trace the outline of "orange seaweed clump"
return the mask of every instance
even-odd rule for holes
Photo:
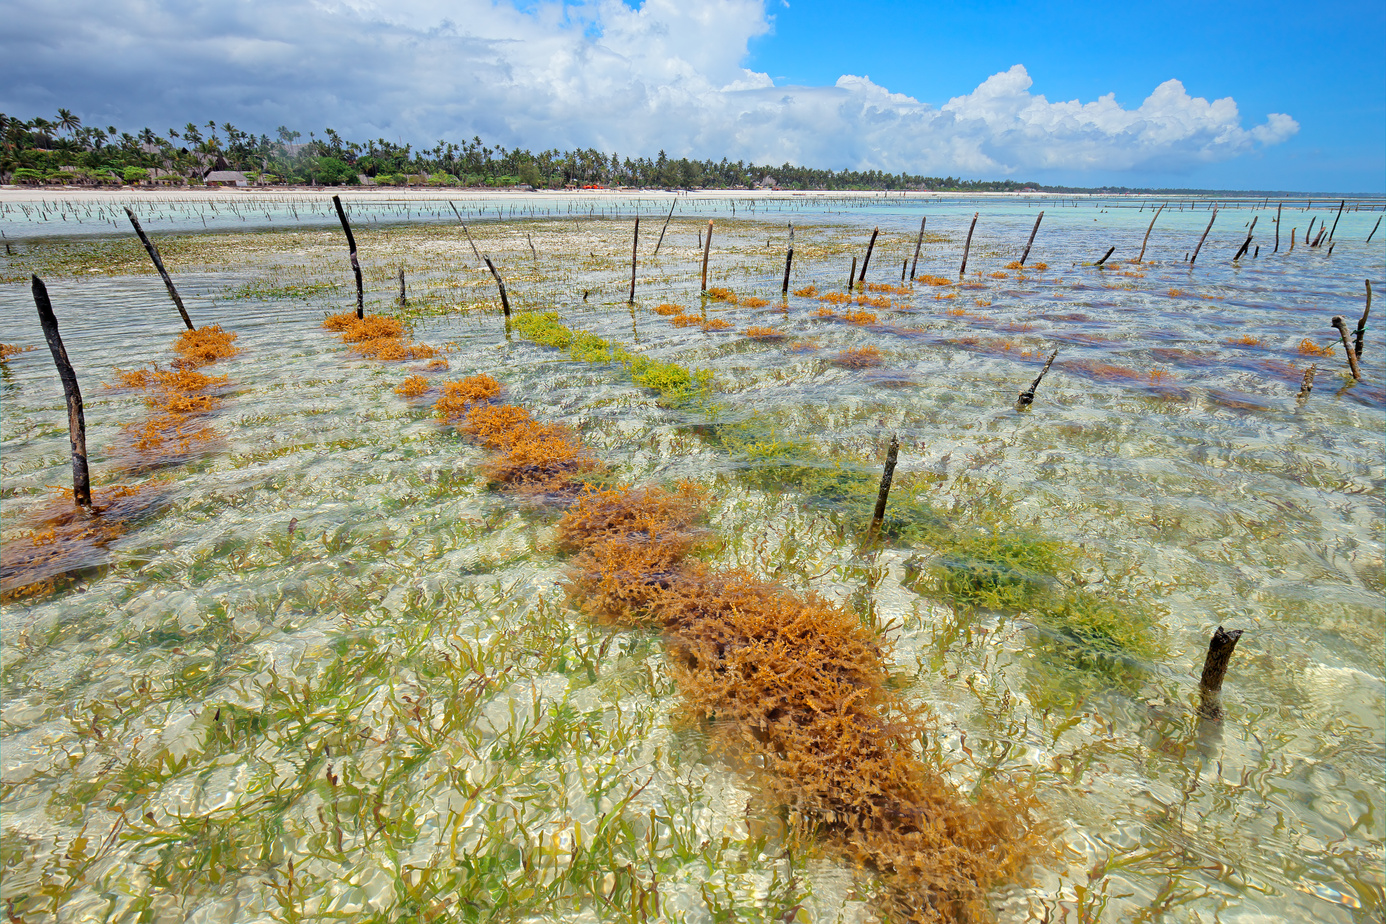
[[[811,313],[811,317],[822,318],[832,318],[837,316],[833,309],[826,307],[820,307]]]
[[[902,295],[908,295],[912,294],[912,290],[907,287],[903,286],[885,283],[868,283],[867,290],[873,292],[884,292]]]
[[[90,513],[75,506],[72,489],[59,489],[57,498],[45,503],[32,518],[33,525],[26,535],[5,542],[0,552],[0,604],[41,597],[67,586],[75,574],[105,563],[105,547],[128,531],[133,521],[151,511],[163,497],[146,484],[136,486],[113,486],[94,489]]]
[[[728,302],[733,304],[737,303],[738,299],[733,291],[727,288],[721,287],[712,287],[707,290],[707,296],[717,301]]]
[[[1031,264],[1031,268],[1037,271],[1043,271],[1048,269],[1048,264],[1043,262],[1035,262],[1037,263]]]
[[[756,297],[747,297],[740,299],[740,304],[746,307],[757,308],[768,306],[770,304],[769,300]]]
[[[354,312],[345,312],[339,314],[327,316],[324,320],[322,327],[330,331],[339,332],[347,330],[359,321]]]
[[[877,315],[872,313],[853,309],[846,311],[842,318],[849,323],[861,325],[865,325],[874,323],[878,320]]]
[[[847,349],[840,352],[831,361],[836,365],[849,369],[862,369],[880,365],[882,358],[882,351],[875,347],[867,346],[863,347]]]
[[[428,371],[445,371],[450,367],[446,360],[440,358],[438,359],[434,359],[427,363],[425,370]]]
[[[1315,344],[1309,338],[1304,338],[1297,347],[1297,352],[1303,355],[1318,356],[1332,356],[1334,352],[1333,346],[1319,346]]]
[[[770,327],[753,325],[748,327],[744,332],[747,337],[758,340],[771,340],[782,339],[784,335],[780,332]]]
[[[1149,375],[1149,384],[1157,386],[1167,384],[1172,381],[1173,377],[1170,372],[1160,369],[1152,369]]]
[[[658,306],[654,309],[656,313],[665,316],[676,316],[684,313],[684,306],[666,303]]]
[[[950,292],[948,293],[939,293],[934,296],[934,300],[951,300],[957,298],[957,292]]]
[[[1170,297],[1181,297],[1187,294],[1184,291],[1177,288],[1169,288],[1166,294]]]
[[[945,286],[952,285],[953,281],[947,278],[928,274],[916,277],[916,281],[926,285],[935,286]]]
[[[34,347],[0,343],[0,362],[6,361],[9,357],[23,353],[34,349]]]
[[[708,321],[702,325],[702,329],[708,332],[721,331],[731,329],[733,325],[724,319],[719,319],[715,318]]]
[[[177,364],[185,368],[195,368],[238,355],[239,349],[233,345],[238,335],[224,331],[219,325],[209,325],[195,330],[183,331],[173,348],[179,357]]]
[[[1005,265],[1005,270],[1022,271],[1025,269],[1024,264],[1017,260],[1015,260]]]
[[[398,386],[394,390],[396,394],[405,397],[417,397],[426,393],[428,389],[428,381],[423,375],[412,375],[407,378]]]
[[[1241,335],[1243,336],[1226,341],[1227,345],[1236,346],[1246,346],[1250,347],[1261,346],[1262,342],[1260,338],[1250,335]]]
[[[459,381],[442,383],[441,388],[441,395],[434,404],[435,413],[440,419],[451,420],[462,418],[473,405],[483,405],[498,396],[501,390],[500,383],[488,374],[479,374]],[[423,380],[419,375],[411,378]]]
[[[946,315],[960,317],[968,316],[968,313],[965,309],[957,307],[950,307],[945,312]]]
[[[847,304],[852,301],[852,297],[848,293],[830,292],[818,297],[818,300],[837,305]]]
[[[1008,274],[1004,272],[997,271],[987,274],[989,278],[996,279],[1005,279],[1009,278]]]
[[[495,436],[491,441],[499,451],[481,467],[493,481],[527,491],[558,492],[577,489],[573,480],[582,474],[597,471],[600,467],[577,438],[563,427],[551,424],[539,424],[531,420],[514,426]]]
[[[794,296],[810,298],[818,296],[818,290],[816,286],[812,284],[793,291]]]
[[[620,625],[653,624],[665,631],[673,673],[690,713],[716,722],[711,728],[718,746],[743,756],[743,765],[757,767],[757,782],[772,802],[787,807],[803,835],[814,831],[841,855],[877,872],[886,888],[885,912],[899,921],[966,921],[986,918],[988,891],[1041,852],[1043,832],[1032,822],[1035,802],[1024,790],[1006,790],[989,780],[966,798],[937,769],[919,758],[917,743],[930,727],[888,684],[884,645],[851,611],[815,596],[799,596],[740,572],[717,572],[687,558],[697,508],[682,496],[650,488],[586,493],[559,528],[565,545],[580,551],[570,570],[569,594],[587,612]]]
[[[818,345],[810,341],[798,340],[790,344],[788,348],[791,352],[801,353],[818,351]]]
[[[881,309],[889,309],[892,304],[889,298],[882,296],[859,296],[856,300],[857,305],[867,305]]]
[[[676,316],[669,318],[669,323],[680,328],[684,328],[703,325],[702,319],[698,315],[686,314],[681,314]]]

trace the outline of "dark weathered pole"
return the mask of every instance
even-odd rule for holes
[[[677,198],[671,204],[670,210],[662,229],[652,256],[657,256],[659,250],[664,236],[677,204]]]
[[[1055,349],[1051,354],[1038,376],[1027,390],[1020,393],[1016,403],[1016,409],[1020,410],[1031,405],[1037,389],[1045,375],[1049,370],[1059,350]]]
[[[1273,252],[1278,252],[1279,240],[1279,233],[1281,216],[1281,212],[1283,207],[1283,203],[1278,203],[1277,214],[1275,221],[1275,244]]]
[[[405,276],[403,266],[398,271],[399,292],[398,305],[402,308],[407,307],[407,298]]]
[[[143,230],[138,220],[131,209],[126,206],[125,211],[136,232],[162,279],[186,326],[190,331],[195,329],[178,292],[163,264],[158,250]]]
[[[1366,302],[1363,313],[1355,332],[1353,352],[1359,360],[1363,350],[1363,340],[1371,304],[1372,294],[1370,279],[1365,280],[1366,288]]]
[[[1108,250],[1101,259],[1098,260],[1095,264],[1096,267],[1102,267],[1107,260],[1115,250],[1115,246],[1113,244]]]
[[[791,222],[789,225],[789,241],[783,278],[782,283],[782,296],[787,296],[789,289],[790,274],[793,255],[794,253],[793,240],[794,230]]]
[[[862,263],[860,275],[858,281],[864,285],[867,269],[879,231],[877,226],[873,231],[865,257]]]
[[[966,239],[964,252],[960,268],[959,277],[960,281],[964,277],[970,248],[970,244],[978,217],[979,213],[974,213],[974,217],[970,226],[968,234]]]
[[[1337,225],[1343,211],[1345,200],[1341,200],[1332,228],[1329,233],[1328,237],[1329,241],[1333,240]]]
[[[1234,262],[1240,259],[1247,251],[1250,247],[1255,226],[1259,216],[1254,216],[1249,228],[1247,237],[1243,244],[1239,249],[1233,259]]]
[[[1209,223],[1198,244],[1190,260],[1189,261],[1191,265],[1195,262],[1203,244],[1217,216],[1218,209],[1213,208]]]
[[[1311,218],[1310,224],[1307,229],[1305,238],[1306,245],[1310,245],[1310,240],[1314,223],[1317,219],[1316,216]]]
[[[354,275],[357,295],[356,302],[358,319],[364,318],[362,273],[360,268],[356,243],[339,196],[335,194],[332,199],[338,216],[348,242],[350,261]]]
[[[849,271],[848,284],[847,288],[849,292],[853,289],[856,277],[857,256],[853,255],[852,260],[851,267]]]
[[[1150,235],[1164,205],[1162,204],[1157,210],[1148,228],[1141,247],[1140,254],[1135,262],[1139,264],[1143,262],[1143,256],[1147,246]]]
[[[1044,214],[1042,209],[1038,215],[1035,223],[1019,262],[1023,266],[1026,261]]]
[[[458,219],[460,224],[477,260],[482,262],[484,259],[480,254],[474,242],[471,238],[467,228],[454,204],[450,201],[449,203]]]
[[[85,427],[82,398],[76,377],[65,350],[46,287],[39,277],[31,275],[31,288],[42,328],[54,360],[64,390],[68,412],[73,474],[74,498],[77,505],[89,509],[92,503],[85,437]]]
[[[1198,712],[1203,717],[1209,719],[1222,719],[1223,712],[1220,701],[1220,691],[1229,662],[1238,641],[1243,634],[1243,630],[1235,630],[1228,632],[1220,625],[1210,641],[1200,681],[1200,704]]]
[[[1343,316],[1334,316],[1331,321],[1331,325],[1339,331],[1346,354],[1351,373],[1354,379],[1360,381],[1361,377],[1356,354],[1348,338],[1348,333]]]
[[[1379,216],[1378,220],[1375,224],[1367,239],[1365,240],[1368,244],[1381,224],[1382,218],[1383,217]]]
[[[708,264],[713,233],[713,221],[709,219],[707,233],[704,243],[704,251],[702,265],[702,280],[701,291],[706,294],[707,288],[707,280]]]
[[[874,537],[879,533],[884,517],[899,452],[899,443],[896,435],[892,435],[884,467],[869,533],[870,537]]]
[[[634,304],[635,298],[638,245],[639,219],[638,214],[635,219],[632,249],[632,262],[630,291],[628,300],[628,304]]]
[[[925,231],[925,225],[927,218],[926,216],[921,218],[920,229],[917,237],[916,248],[914,253],[913,262],[909,275],[911,280],[915,278],[917,269],[917,265],[922,245],[922,241]]]
[[[502,303],[505,318],[510,318],[510,308],[506,289],[503,281],[496,269],[491,259],[488,256],[483,258],[486,265],[492,274],[497,283]]]

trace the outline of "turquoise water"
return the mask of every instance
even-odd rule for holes
[[[1302,244],[1309,217],[1332,224],[1337,203],[1286,207],[1280,253],[1272,253],[1274,206],[1223,208],[1194,266],[1186,263],[1212,213],[1171,202],[1154,226],[1144,265],[1087,266],[1115,245],[1112,261],[1133,260],[1153,212],[1140,200],[812,199],[719,200],[682,197],[658,259],[650,256],[668,198],[608,202],[539,196],[472,204],[462,212],[522,306],[556,310],[568,325],[716,375],[716,418],[815,443],[826,457],[868,468],[898,433],[902,471],[927,481],[932,504],[963,519],[987,507],[1085,550],[1084,586],[1119,584],[1155,608],[1162,651],[1116,684],[1056,672],[1025,613],[962,613],[913,591],[909,572],[929,550],[896,544],[863,558],[856,513],[808,503],[793,483],[768,491],[744,478],[746,463],[701,437],[709,410],[664,406],[612,366],[579,363],[513,335],[484,304],[494,293],[443,201],[351,202],[374,305],[387,310],[395,261],[406,262],[417,304],[416,339],[449,349],[450,377],[489,371],[538,416],[568,423],[630,482],[694,477],[714,488],[715,563],[740,566],[847,603],[891,633],[899,683],[933,709],[960,785],[995,771],[1033,782],[1068,852],[996,897],[998,918],[1208,921],[1376,920],[1383,905],[1384,672],[1382,339],[1368,323],[1361,383],[1345,378],[1342,346],[1312,357],[1299,347],[1335,348],[1334,314],[1356,326],[1367,280],[1383,278],[1379,202],[1343,214],[1332,254]],[[37,920],[270,920],[335,913],[348,920],[465,919],[480,906],[514,918],[635,919],[630,897],[657,881],[666,920],[775,917],[799,904],[811,920],[861,920],[870,912],[869,878],[758,838],[763,814],[746,779],[682,722],[657,639],[593,627],[563,602],[550,513],[489,490],[475,469],[482,455],[392,390],[414,368],[354,358],[318,322],[351,301],[345,255],[325,200],[236,213],[197,204],[140,211],[152,234],[278,233],[282,223],[322,233],[272,257],[237,238],[223,263],[174,269],[195,320],[236,331],[243,354],[212,369],[231,379],[212,445],[157,472],[112,472],[121,427],[145,418],[139,395],[101,388],[120,369],[169,360],[177,323],[156,276],[97,274],[47,279],[88,403],[88,439],[98,483],[159,478],[160,507],[92,560],[74,588],[3,608],[3,896]],[[8,545],[69,471],[61,398],[24,283],[0,287],[5,342],[39,347],[4,364],[0,512]],[[920,272],[955,278],[975,211],[966,287],[916,286],[863,326],[813,316],[822,301],[778,297],[789,221],[797,225],[793,286],[842,291],[849,263],[881,227],[867,281],[895,283],[927,216]],[[1216,625],[1245,629],[1224,688],[1225,720],[1201,725],[1192,710],[1203,652]],[[74,242],[71,219],[31,220],[9,208],[0,227],[15,245],[5,271]],[[718,221],[710,282],[770,300],[765,308],[698,303],[699,227]],[[726,333],[673,327],[651,309],[667,300],[730,322]],[[303,297],[235,296],[283,279],[346,285]],[[638,302],[626,306],[631,214],[642,214]],[[1060,351],[1028,412],[1012,406],[1052,350]],[[880,349],[880,365],[852,370],[831,361],[839,350]],[[1024,278],[1012,271],[1040,207],[1046,210]],[[1231,262],[1253,216],[1260,255]],[[738,333],[753,323],[782,331],[783,341],[756,342]],[[80,236],[128,234],[81,215]],[[1318,364],[1314,392],[1297,402],[1302,369]]]

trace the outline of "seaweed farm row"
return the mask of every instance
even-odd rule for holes
[[[1137,264],[1152,209],[1053,208],[1020,266],[1036,209],[987,203],[963,202],[860,207],[846,199],[781,213],[765,201],[668,221],[642,212],[631,292],[633,220],[583,216],[364,220],[348,196],[365,289],[362,319],[339,226],[172,230],[141,213],[197,324],[236,335],[214,366],[178,367],[179,319],[134,236],[20,236],[4,258],[0,517],[6,555],[40,541],[71,477],[65,409],[28,293],[30,272],[45,279],[84,393],[94,490],[158,499],[122,515],[119,534],[69,545],[61,577],[3,605],[3,895],[12,913],[27,919],[784,921],[955,920],[1370,920],[1382,910],[1383,636],[1382,338],[1368,313],[1357,380],[1332,317],[1354,333],[1385,253],[1370,210],[1345,208],[1331,243],[1291,250],[1266,235],[1270,208],[1222,211],[1192,263],[1211,211],[1164,209]],[[1198,671],[1216,626],[1244,630],[1224,683],[1221,721],[1198,718]],[[887,442],[901,447],[885,521],[869,530]],[[1028,408],[1016,401],[1055,356]],[[790,219],[795,254],[782,296]],[[506,318],[488,256],[509,292]],[[1253,248],[1233,261],[1257,214]]]

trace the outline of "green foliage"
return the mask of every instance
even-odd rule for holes
[[[135,185],[141,183],[149,177],[149,171],[143,168],[137,167],[125,167],[122,172],[122,176],[125,183],[129,185]]]

